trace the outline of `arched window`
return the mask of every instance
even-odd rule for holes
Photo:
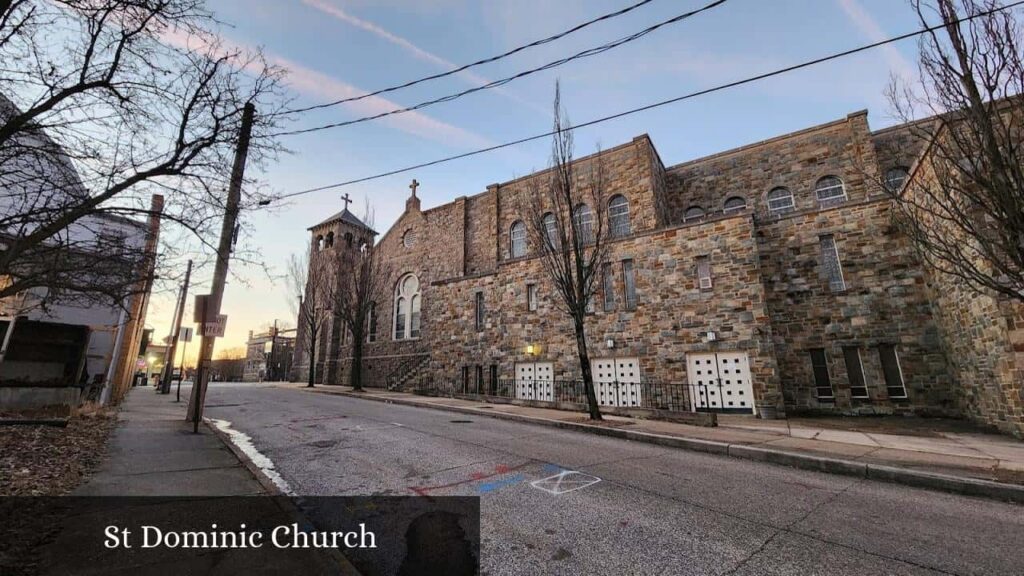
[[[420,287],[418,279],[414,274],[407,274],[401,278],[396,287],[394,314],[394,340],[414,339],[420,337],[420,312],[421,304]]]
[[[332,247],[334,244],[334,232],[332,231],[327,234],[325,242],[325,247]]]
[[[684,222],[690,222],[694,221],[699,220],[705,216],[705,212],[703,208],[699,206],[690,206],[684,213]]]
[[[315,247],[316,251],[320,251],[323,250],[324,246],[324,238],[322,235],[318,235],[315,240]]]
[[[608,211],[610,233],[612,237],[622,237],[630,235],[629,205],[627,199],[621,195],[614,195],[609,202],[609,213]]]
[[[347,247],[352,247],[353,243],[353,236],[350,232],[346,232],[344,236],[345,241]]]
[[[583,243],[588,243],[593,242],[593,214],[588,205],[581,203],[576,206],[573,215],[577,232]]]
[[[553,213],[548,212],[543,217],[543,222],[548,244],[552,247],[556,247],[559,246],[559,236],[556,218]]]
[[[517,220],[512,225],[510,229],[510,254],[511,258],[517,258],[525,256],[526,252],[526,225],[521,221]]]
[[[842,202],[847,198],[843,181],[839,177],[830,175],[820,178],[815,187],[816,196],[820,206],[827,206]]]
[[[885,174],[884,181],[885,188],[891,193],[896,193],[901,189],[909,174],[909,169],[902,166],[898,166],[889,169]]]
[[[723,209],[723,213],[730,213],[744,210],[746,207],[746,200],[742,197],[734,196],[727,199],[724,204]]]
[[[769,211],[772,214],[784,213],[794,209],[794,202],[792,194],[789,189],[782,187],[778,187],[773,189],[768,193],[767,200]]]

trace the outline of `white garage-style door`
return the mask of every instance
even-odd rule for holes
[[[517,399],[537,400],[550,402],[554,401],[553,386],[553,362],[537,362],[535,363],[517,363],[515,367],[516,379],[515,391]]]
[[[640,364],[638,358],[605,358],[592,360],[592,369],[595,385],[595,391],[599,405],[621,407],[641,407],[642,400]]]
[[[687,368],[688,380],[691,385],[690,394],[692,407],[697,410],[705,410],[755,414],[755,407],[747,353],[724,352],[720,353],[687,354]]]

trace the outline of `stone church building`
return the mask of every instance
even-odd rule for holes
[[[970,294],[921,266],[908,239],[894,226],[892,201],[884,187],[897,189],[912,175],[925,143],[914,140],[907,125],[871,131],[866,110],[828,123],[667,167],[646,134],[599,153],[608,179],[610,256],[586,331],[603,404],[620,401],[603,396],[605,382],[653,382],[691,386],[718,383],[719,396],[692,395],[693,408],[721,409],[771,418],[804,412],[856,414],[889,413],[964,416],[1017,435],[1024,433],[1024,314],[1019,305]],[[405,211],[377,242],[391,270],[390,293],[374,306],[364,358],[365,377],[372,386],[408,387],[432,381],[466,382],[484,387],[498,380],[559,381],[580,378],[571,320],[555,310],[555,296],[525,233],[525,195],[541,171],[429,209],[422,209],[414,180]],[[344,384],[350,358],[348,345],[336,322],[315,359],[322,382]],[[345,246],[322,240],[367,232],[349,213],[312,227],[311,252]],[[295,365],[308,368],[309,358],[298,358]],[[576,160],[583,166],[597,155]]]

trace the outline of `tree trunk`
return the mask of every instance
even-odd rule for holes
[[[592,420],[602,420],[596,396],[585,336],[584,326],[582,318],[574,318],[574,325],[578,354],[587,402],[589,415]]]
[[[362,373],[361,368],[363,352],[363,344],[361,336],[353,335],[353,340],[352,358],[349,379],[353,391],[363,391],[362,384]]]
[[[312,388],[314,387],[315,377],[315,361],[316,339],[316,335],[311,335],[310,341],[309,366],[309,371],[307,387]]]

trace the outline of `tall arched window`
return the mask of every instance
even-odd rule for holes
[[[328,247],[333,247],[334,243],[334,232],[332,231],[327,234],[325,241],[325,246]]]
[[[824,206],[832,205],[846,200],[846,195],[844,183],[839,177],[831,175],[827,175],[818,180],[815,189],[816,195],[819,205]]]
[[[691,222],[699,220],[705,216],[705,212],[703,208],[699,206],[690,206],[684,213],[683,222]]]
[[[629,205],[627,199],[621,195],[614,195],[609,202],[609,212],[608,212],[610,232],[612,237],[622,237],[630,235]]]
[[[510,229],[510,254],[511,258],[518,258],[526,255],[526,225],[521,221],[517,220],[512,225]]]
[[[320,251],[324,249],[324,238],[322,235],[318,235],[315,240],[314,246],[316,251]]]
[[[419,281],[415,275],[410,273],[402,277],[396,287],[394,313],[394,340],[402,340],[420,338],[420,313],[421,301]]]
[[[559,236],[556,218],[553,213],[548,212],[543,217],[543,222],[548,244],[552,247],[556,247],[559,246]]]
[[[723,209],[723,213],[731,213],[744,210],[746,207],[746,201],[743,197],[735,196],[727,199],[724,204]]]
[[[593,242],[593,214],[588,205],[581,203],[575,207],[573,216],[575,220],[575,226],[581,240],[585,243]]]
[[[778,187],[773,189],[768,193],[767,198],[768,207],[771,214],[775,214],[787,212],[793,210],[794,206],[794,202],[792,194],[786,187]]]

